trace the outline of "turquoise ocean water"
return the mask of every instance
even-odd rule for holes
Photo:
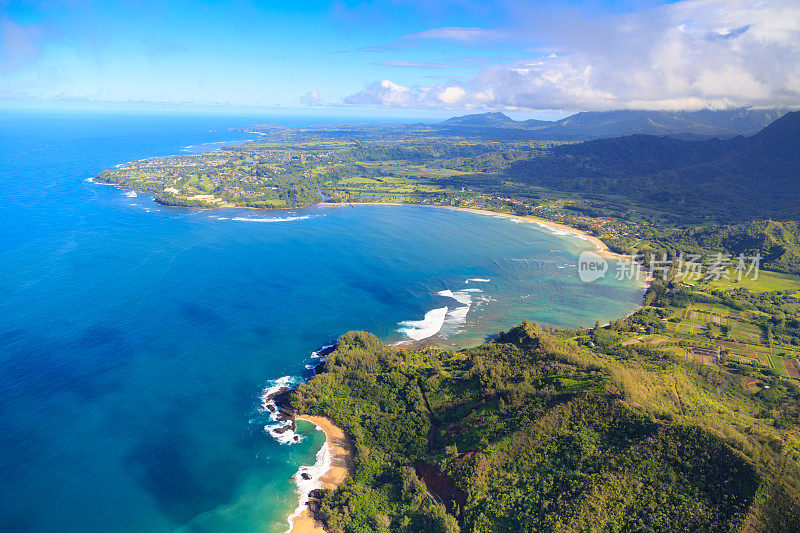
[[[305,424],[300,428],[306,439],[292,447],[277,443],[264,430],[269,418],[261,409],[261,393],[282,377],[306,377],[312,352],[350,329],[370,330],[389,343],[423,337],[457,347],[475,343],[526,318],[557,326],[587,326],[627,314],[641,302],[642,290],[634,281],[579,282],[575,266],[577,255],[592,246],[585,240],[497,217],[433,208],[405,206],[314,207],[288,212],[164,208],[148,197],[85,181],[102,170],[134,159],[215,148],[220,141],[245,141],[253,136],[225,131],[261,121],[295,125],[319,123],[315,118],[275,117],[45,113],[0,113],[0,466],[0,531],[285,531],[286,517],[298,505],[293,478],[299,466],[313,464],[324,437]]]

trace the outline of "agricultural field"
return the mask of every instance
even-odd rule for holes
[[[690,361],[700,365],[717,366],[722,363],[736,363],[766,369],[779,376],[800,379],[800,344],[796,336],[797,329],[786,330],[790,335],[775,335],[772,325],[773,314],[759,309],[742,310],[731,307],[715,295],[728,295],[727,291],[704,292],[697,291],[689,293],[696,296],[694,301],[684,307],[668,305],[662,308],[642,310],[627,321],[635,320],[638,314],[658,312],[660,321],[656,324],[651,318],[646,321],[638,320],[649,325],[629,326],[622,325],[615,344],[621,348],[630,349],[651,348],[670,353],[682,360]],[[776,300],[765,291],[755,301],[782,302],[789,298],[785,294]],[[781,318],[785,316],[780,309],[793,309],[785,307],[762,308],[775,310]],[[719,361],[716,355],[718,349],[721,356]]]
[[[800,292],[800,276],[791,274],[766,270],[759,270],[756,280],[744,275],[740,281],[736,273],[731,269],[719,279],[696,280],[685,274],[680,279],[700,290],[731,290],[740,288],[755,292],[762,292],[779,290],[783,291],[788,290]]]

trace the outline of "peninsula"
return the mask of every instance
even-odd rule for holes
[[[631,315],[588,330],[554,330],[526,322],[475,348],[455,352],[424,343],[411,348],[388,347],[366,332],[343,334],[317,375],[295,389],[287,408],[324,429],[335,466],[291,521],[294,531],[491,532],[589,528],[722,531],[779,530],[782,524],[800,524],[800,277],[800,190],[797,179],[800,113],[788,113],[752,136],[714,141],[635,136],[586,141],[507,135],[509,128],[464,127],[465,123],[301,128],[254,127],[263,137],[253,142],[202,154],[150,159],[101,173],[96,180],[150,193],[163,205],[202,207],[299,208],[309,205],[410,204],[472,210],[545,225],[592,240],[601,254],[638,261],[652,276],[643,307]],[[761,260],[744,278],[733,258]],[[773,198],[750,181],[768,180],[783,193]],[[767,156],[787,171],[767,172]]]

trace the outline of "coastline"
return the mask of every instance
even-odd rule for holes
[[[622,261],[631,261],[630,257],[611,251],[601,239],[587,232],[565,224],[530,215],[517,215],[482,209],[456,206],[395,202],[328,202],[324,201],[304,206],[309,207],[316,205],[330,207],[354,207],[360,205],[377,205],[410,206],[440,208],[508,218],[527,223],[532,223],[569,233],[593,243],[596,248],[595,252],[602,257]],[[234,205],[214,197],[213,205],[197,207],[204,209],[217,209],[221,208],[238,209],[261,209],[253,207]],[[96,184],[114,186],[124,190],[139,192],[146,194],[152,194],[152,192],[129,189],[120,184],[95,180],[96,176],[84,180]],[[645,283],[645,288],[649,288],[649,283]],[[176,206],[180,207],[192,207],[190,206]],[[284,208],[288,209],[299,209],[297,208]]]
[[[440,208],[508,218],[526,223],[531,223],[572,234],[590,242],[596,246],[595,253],[604,258],[625,262],[633,262],[633,257],[614,252],[599,238],[584,231],[567,225],[530,215],[524,216],[466,207],[392,202],[357,202],[353,203],[337,202],[322,202],[316,205],[336,207],[367,205],[379,205],[410,206]],[[638,278],[646,294],[655,278],[642,264],[643,275]],[[636,309],[627,314],[624,318],[628,318],[644,306],[640,304]]]
[[[590,242],[595,246],[594,252],[603,258],[626,262],[632,262],[633,258],[628,255],[620,254],[611,250],[601,239],[585,231],[569,225],[530,215],[518,215],[476,208],[430,204],[424,204],[405,202],[331,202],[321,201],[304,207],[318,206],[329,207],[354,207],[360,205],[381,205],[426,207],[448,209],[498,217],[503,217],[526,223],[531,223],[568,233]],[[654,278],[644,265],[641,266],[645,276],[637,278],[645,292],[649,290]],[[212,206],[200,207],[206,209],[230,208],[235,209],[261,209],[252,207],[235,205],[216,199],[220,202]],[[85,181],[101,185],[109,185],[117,187],[123,190],[130,190],[119,184],[98,181],[93,177],[85,180]],[[625,319],[637,311],[635,310],[624,317]]]
[[[302,415],[295,418],[297,420],[302,420],[312,423],[325,433],[326,439],[323,449],[327,448],[330,458],[330,468],[318,479],[323,489],[334,489],[346,481],[354,473],[354,448],[350,439],[339,426],[327,417],[310,415]],[[290,533],[324,533],[325,529],[322,523],[313,516],[312,509],[316,503],[313,493],[305,497],[306,501],[302,502],[305,496],[301,494],[301,507],[306,507],[297,516],[290,516]]]
[[[593,243],[596,247],[596,253],[604,257],[622,261],[626,260],[630,260],[629,257],[612,251],[608,247],[601,239],[584,231],[568,225],[529,215],[525,216],[480,209],[465,207],[428,204],[403,203],[395,202],[355,202],[351,203],[337,202],[322,202],[316,205],[336,207],[366,205],[379,205],[412,206],[438,208],[469,212],[486,215],[503,217],[527,223],[532,223],[567,232],[589,241]]]

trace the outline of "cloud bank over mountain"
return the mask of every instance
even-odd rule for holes
[[[557,23],[532,20],[515,29],[483,30],[476,28],[438,28],[415,34],[414,39],[456,40],[500,38],[522,42],[543,39],[554,44],[537,48],[530,58],[486,67],[473,78],[435,85],[406,86],[387,80],[370,83],[362,90],[345,98],[345,104],[393,107],[447,107],[471,109],[511,108],[608,110],[613,109],[715,109],[748,106],[799,105],[800,101],[800,3],[793,0],[689,0],[638,12],[588,19],[562,19]]]

